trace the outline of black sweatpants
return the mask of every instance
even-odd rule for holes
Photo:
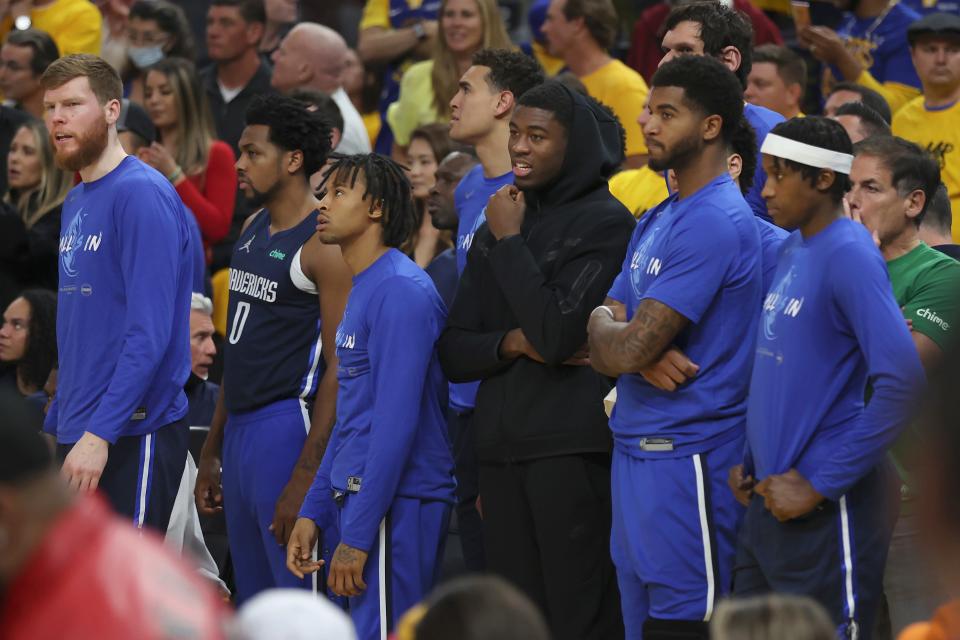
[[[109,449],[107,462],[97,487],[107,498],[114,510],[120,515],[130,518],[135,527],[150,526],[161,535],[165,535],[188,455],[189,427],[184,419],[166,425],[147,435],[120,437]],[[59,443],[57,453],[61,464],[74,445]]]
[[[546,458],[504,465],[480,465],[480,490],[487,569],[507,579],[528,595],[544,612],[555,640],[617,639],[624,635],[616,576],[609,551],[611,520],[610,457],[605,454],[584,454]]]

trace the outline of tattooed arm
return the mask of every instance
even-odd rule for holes
[[[689,322],[685,317],[666,305],[654,299],[647,298],[641,301],[632,320],[627,323],[616,319],[618,309],[611,308],[611,314],[599,308],[590,316],[588,327],[591,364],[599,372],[614,377],[624,373],[637,373],[656,362],[677,336]],[[615,302],[608,299],[609,304]]]

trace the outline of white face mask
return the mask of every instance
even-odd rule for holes
[[[127,54],[130,60],[138,69],[143,70],[162,60],[166,56],[161,45],[155,45],[147,47],[128,47]]]

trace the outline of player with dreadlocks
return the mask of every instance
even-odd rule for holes
[[[429,276],[396,248],[415,226],[415,216],[409,183],[398,164],[380,155],[370,155],[335,156],[325,178],[317,223],[318,238],[326,245],[338,245],[353,276],[353,287],[335,340],[340,371],[336,424],[319,471],[305,500],[288,546],[287,566],[298,578],[321,568],[310,556],[320,529],[338,528],[341,536],[328,569],[328,587],[338,595],[349,597],[351,615],[361,640],[387,637],[400,615],[423,598],[434,584],[454,495],[453,463],[446,433],[446,383],[434,347],[446,320],[446,310]]]

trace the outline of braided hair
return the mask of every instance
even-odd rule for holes
[[[335,186],[347,185],[353,190],[362,171],[364,184],[363,199],[370,198],[370,212],[379,204],[382,211],[382,237],[384,245],[398,248],[417,227],[417,216],[410,183],[404,172],[404,167],[382,155],[373,153],[348,155],[334,153],[330,157],[330,161],[320,188],[323,191],[332,177]]]

